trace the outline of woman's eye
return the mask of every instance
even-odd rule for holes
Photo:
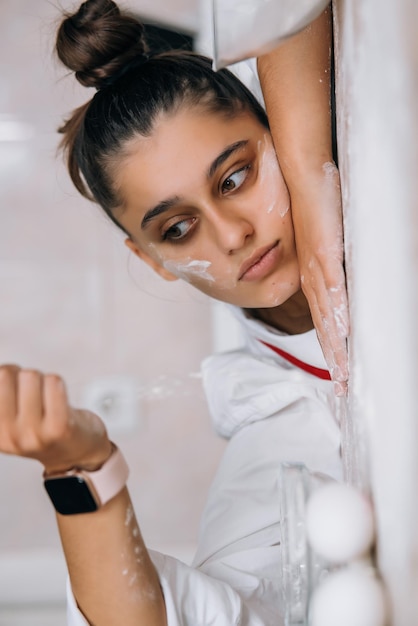
[[[243,184],[247,176],[248,171],[251,166],[248,165],[236,171],[223,181],[222,185],[221,190],[224,194],[237,189]]]
[[[180,221],[174,224],[164,231],[162,236],[164,240],[177,241],[185,238],[188,234],[194,223],[194,219],[190,218],[185,220]]]

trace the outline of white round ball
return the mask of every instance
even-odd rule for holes
[[[385,626],[386,622],[387,605],[382,584],[370,568],[361,567],[357,564],[353,564],[341,570],[331,573],[313,593],[310,606],[310,626]]]
[[[373,545],[375,528],[372,506],[366,496],[356,489],[346,484],[336,483],[331,483],[319,488],[312,494],[307,504],[306,521],[306,529],[308,541],[315,552],[332,563],[341,563],[359,558],[367,553]]]

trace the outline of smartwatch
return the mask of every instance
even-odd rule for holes
[[[64,472],[48,474],[45,471],[43,475],[45,488],[57,512],[63,515],[69,515],[93,512],[100,508],[119,493],[125,487],[129,473],[129,468],[122,454],[116,445],[112,443],[113,450],[110,457],[98,470],[88,471],[76,467]]]

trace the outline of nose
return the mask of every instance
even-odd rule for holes
[[[254,228],[252,223],[242,212],[231,206],[224,205],[212,211],[211,220],[215,233],[216,238],[221,249],[225,252],[230,255],[244,247],[248,240],[254,233]]]

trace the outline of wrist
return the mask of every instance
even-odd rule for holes
[[[324,174],[332,170],[338,173],[338,169],[331,152],[325,151],[318,153],[300,151],[299,153],[292,152],[292,154],[283,154],[279,160],[283,174],[289,179],[299,180],[299,186],[301,179],[309,178],[313,179],[318,178],[323,178]]]
[[[129,473],[129,468],[120,450],[112,443],[112,452],[109,458],[97,469],[91,471],[74,467],[64,472],[44,473],[44,486],[57,512],[63,515],[71,515],[83,513],[91,513],[101,508],[108,502],[120,493],[126,485]]]
[[[91,451],[87,454],[72,461],[68,461],[64,462],[61,458],[59,461],[49,462],[44,462],[44,475],[64,473],[75,468],[79,470],[93,472],[99,470],[111,456],[116,446],[110,440],[106,439],[100,446]]]
[[[297,166],[291,167],[283,168],[283,175],[292,200],[292,209],[295,202],[300,202],[304,204],[314,205],[318,203],[333,204],[331,205],[340,204],[340,178],[339,171],[333,160],[332,159],[315,162],[304,162],[300,161]]]
[[[86,458],[79,462],[76,467],[81,470],[92,472],[97,471],[102,468],[104,464],[108,461],[114,452],[117,448],[115,444],[108,439],[103,445],[102,449],[95,451],[93,454],[86,456]]]

